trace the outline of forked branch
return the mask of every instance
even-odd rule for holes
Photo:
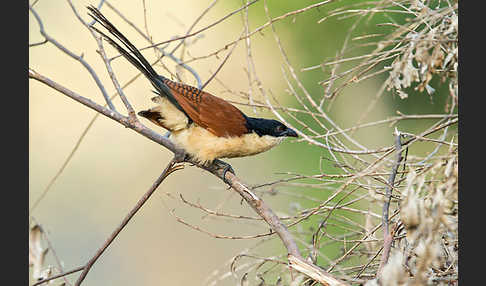
[[[104,252],[133,217],[151,196],[168,175],[182,168],[180,166],[176,165],[177,161],[174,157],[169,163],[158,178],[156,180],[149,189],[126,216],[120,224],[112,233],[107,239],[103,245],[99,248],[95,254],[85,265],[59,275],[54,276],[43,280],[33,284],[33,286],[40,285],[44,283],[57,278],[62,277],[75,272],[82,271],[75,284],[75,286],[81,285],[82,282],[92,267]]]

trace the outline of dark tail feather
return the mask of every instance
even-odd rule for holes
[[[103,14],[93,6],[89,6],[87,7],[92,14],[89,14],[95,21],[99,23],[121,42],[125,45],[132,54],[135,55],[136,59],[128,53],[119,45],[106,35],[94,27],[91,27],[105,37],[108,41],[111,44],[124,56],[133,64],[137,66],[138,69],[143,69],[144,74],[150,75],[150,76],[155,78],[159,76],[144,57],[132,43],[119,31],[114,26],[109,20],[105,18]]]
[[[154,87],[156,88],[160,95],[169,97],[174,104],[179,107],[177,102],[173,98],[168,86],[162,81],[165,78],[157,74],[150,64],[134,45],[117,29],[114,26],[109,20],[104,17],[98,9],[93,6],[88,6],[90,13],[89,14],[95,21],[99,23],[105,28],[117,39],[127,47],[128,51],[122,47],[111,38],[93,26],[90,27],[101,35],[114,47],[131,63],[148,78]]]
[[[146,111],[142,111],[138,112],[138,115],[154,121],[158,121],[158,120],[162,119],[162,118],[159,112],[153,112],[149,110],[144,110]]]
[[[164,82],[165,78],[162,76],[157,74],[150,64],[134,45],[117,29],[114,26],[97,8],[91,5],[86,8],[92,13],[88,13],[93,19],[105,28],[128,49],[128,51],[122,47],[111,38],[93,26],[90,27],[101,35],[114,47],[119,51],[121,55],[127,59],[131,63],[149,79],[151,83],[156,89],[158,94],[162,96],[166,96],[173,105],[187,115],[175,98],[173,96],[168,86]]]
[[[118,50],[120,54],[124,57],[131,63],[139,70],[149,79],[152,81],[153,76],[149,70],[147,70],[145,66],[144,66],[135,58],[129,53],[120,46],[105,34],[96,28],[94,27],[90,27],[94,30],[101,35],[113,46]]]

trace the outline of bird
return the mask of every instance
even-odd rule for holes
[[[156,96],[152,98],[155,106],[136,114],[169,131],[169,138],[177,147],[182,148],[190,158],[200,164],[207,166],[213,163],[216,159],[225,158],[233,158],[249,156],[264,152],[279,144],[285,137],[298,137],[297,132],[277,120],[251,117],[246,115],[239,109],[227,101],[208,92],[186,84],[173,81],[157,73],[136,47],[94,6],[88,6],[89,15],[123,45],[118,44],[115,40],[92,25],[91,28],[98,33],[147,78],[155,89]],[[223,175],[229,170],[234,173],[230,165],[218,160],[226,165]]]

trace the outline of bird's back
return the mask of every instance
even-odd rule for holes
[[[173,96],[192,121],[198,125],[206,129],[213,134],[219,137],[231,137],[240,136],[249,132],[246,123],[245,115],[236,107],[224,100],[199,89],[185,84],[174,82],[164,77],[163,81],[170,89]]]

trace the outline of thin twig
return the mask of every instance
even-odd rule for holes
[[[112,111],[117,112],[107,93],[101,81],[92,68],[84,59],[84,55],[79,56],[75,54],[61,44],[45,32],[44,27],[39,15],[37,13],[31,6],[29,9],[32,13],[38,22],[41,35],[45,37],[45,39],[51,43],[55,46],[60,50],[74,59],[80,62],[88,71],[100,90],[103,96],[109,107]]]
[[[148,190],[137,203],[134,207],[127,215],[120,224],[113,232],[108,238],[103,245],[99,248],[95,254],[87,263],[83,268],[83,271],[76,281],[75,286],[79,286],[85,278],[91,268],[97,260],[114,240],[138,211],[150,197],[167,176],[168,176],[175,171],[181,169],[175,166],[176,162],[173,158],[160,175]]]
[[[234,45],[230,51],[227,54],[221,63],[216,70],[205,83],[201,86],[200,90],[203,90],[217,74],[221,69],[233,52],[237,45]],[[244,29],[241,34],[241,36],[244,32]]]
[[[66,271],[66,272],[51,276],[51,277],[44,279],[33,284],[31,285],[33,286],[37,286],[52,280],[55,279],[67,276],[67,275],[75,273],[83,270],[84,268],[84,266],[80,266],[69,271]]]
[[[48,42],[48,40],[46,39],[42,40],[44,41],[33,43],[34,44],[29,44],[29,47],[33,47],[42,45]]]
[[[194,32],[183,36],[172,38],[172,39],[157,43],[150,46],[139,49],[140,51],[143,50],[154,47],[169,43],[175,41],[181,40],[194,36],[211,28],[222,22],[233,15],[259,1],[260,0],[254,0],[239,8],[234,11],[231,12],[225,16],[218,20],[205,27]],[[238,41],[242,39],[241,38],[237,40]],[[226,46],[229,47],[229,45]]]
[[[240,41],[252,36],[257,33],[259,33],[270,25],[274,23],[282,20],[289,17],[306,12],[313,9],[318,9],[319,7],[335,1],[336,0],[327,0],[321,2],[310,5],[301,9],[294,10],[271,19],[251,32],[227,44],[222,48],[206,56],[191,59],[184,63],[188,63],[202,58],[205,58],[219,54],[221,51],[226,50],[230,46],[235,44]],[[253,4],[258,0],[246,4],[233,12],[214,23],[202,29],[188,35],[165,41],[157,44],[160,45],[168,43],[172,41],[179,40],[184,38],[191,37],[211,27],[225,19],[230,16]],[[151,46],[143,48],[144,49],[151,48]]]
[[[73,12],[77,18],[85,28],[87,28],[91,34],[95,39],[99,48],[98,52],[102,58],[104,62],[108,72],[113,84],[119,95],[128,112],[130,120],[134,121],[138,120],[135,115],[135,111],[131,105],[123,92],[111,66],[111,61],[109,61],[106,55],[101,38],[95,32],[87,22],[83,20],[77,11],[73,4],[71,0],[67,0]],[[103,0],[100,5],[105,1]],[[111,102],[111,99],[108,100]]]
[[[382,255],[379,268],[377,273],[377,277],[380,274],[383,268],[386,264],[388,260],[391,248],[392,238],[391,234],[389,230],[389,209],[392,191],[395,183],[395,179],[400,163],[402,160],[402,152],[401,133],[395,128],[395,142],[396,160],[394,164],[388,181],[388,185],[385,192],[385,199],[383,207],[382,216],[382,221],[384,241]]]
[[[254,62],[252,58],[251,39],[248,35],[250,30],[249,26],[248,7],[246,7],[244,12],[242,13],[246,39],[245,44],[247,52],[247,66],[248,88],[248,102],[251,106],[252,105],[254,104],[253,95],[253,86],[252,75],[256,72]],[[256,113],[256,108],[257,107],[253,106],[253,112]],[[250,0],[246,0],[247,4]]]
[[[97,37],[93,35],[96,39],[97,44],[99,49],[98,52],[103,60],[107,69],[108,73],[117,92],[125,106],[128,112],[129,118],[134,121],[138,120],[135,114],[135,112],[133,108],[126,97],[114,73],[111,65],[111,61],[108,58],[105,51],[103,46],[103,42],[101,39],[101,37]]]

